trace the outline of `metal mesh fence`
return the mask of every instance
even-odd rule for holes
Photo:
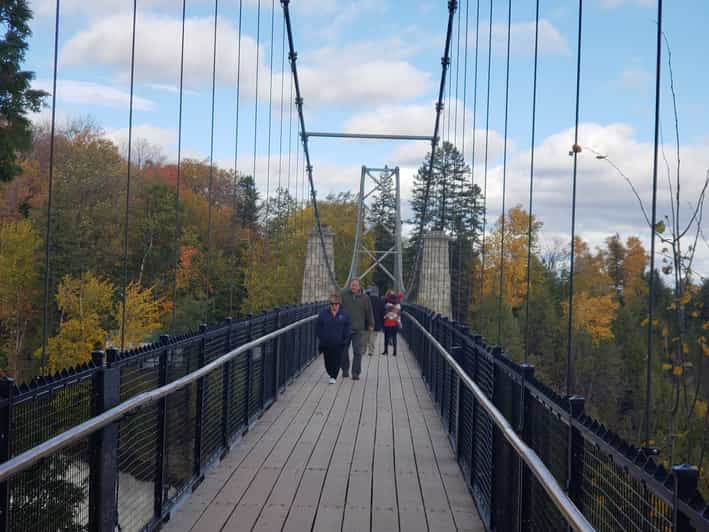
[[[8,481],[9,498],[8,521],[9,530],[46,532],[58,530],[83,530],[88,527],[89,491],[89,466],[90,458],[88,441],[84,439],[41,462]],[[10,458],[90,418],[94,368],[86,368],[74,375],[65,377],[53,385],[25,387],[14,399],[10,412],[10,425],[13,429],[9,444]]]
[[[0,496],[0,516],[6,515],[7,522],[0,521],[0,529],[21,532],[87,531],[97,529],[96,520],[108,516],[122,532],[154,530],[176,502],[204,475],[207,465],[220,457],[259,414],[275,399],[277,386],[282,387],[316,355],[313,320],[288,332],[282,339],[273,340],[240,355],[202,378],[156,402],[139,407],[117,421],[114,430],[97,431],[12,477],[0,488],[9,490],[7,510]],[[162,338],[160,342],[125,354],[111,353],[106,368],[90,364],[18,388],[8,380],[0,383],[0,458],[11,458],[69,429],[116,404],[179,379],[236,348],[299,319],[314,315],[322,306],[315,304],[269,312],[183,337]],[[98,449],[113,449],[115,460],[112,470],[103,469],[108,462]]]
[[[434,314],[422,307],[408,306],[405,310],[429,331],[472,379],[543,462],[592,525],[599,530],[660,531],[709,529],[709,510],[696,489],[696,470],[683,466],[670,474],[642,453],[583,414],[583,399],[560,397],[533,378],[533,368],[516,364],[506,358],[498,348],[489,348],[481,337],[470,335],[465,327]],[[466,387],[457,390],[457,378],[448,362],[417,327],[408,322],[402,331],[418,362],[432,397],[438,406],[479,513],[487,529],[504,530],[567,531],[568,523],[542,486],[508,443]]]

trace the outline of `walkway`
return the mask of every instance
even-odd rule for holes
[[[205,480],[163,529],[170,532],[203,531],[335,531],[484,531],[437,413],[420,376],[417,363],[401,339],[399,356],[364,357],[361,380],[339,379],[337,385],[328,385],[321,360],[316,360],[263,416],[246,436]],[[378,343],[381,351],[383,336],[379,334]]]

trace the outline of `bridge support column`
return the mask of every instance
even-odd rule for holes
[[[326,262],[317,228],[314,228],[310,233],[307,245],[301,302],[306,303],[326,300],[333,289],[329,276]],[[335,233],[328,228],[323,226],[322,229],[325,246],[329,262],[334,269],[334,241]]]
[[[444,231],[433,231],[424,235],[423,249],[417,300],[418,303],[445,316],[451,316],[451,279],[449,253],[449,243],[451,239]]]

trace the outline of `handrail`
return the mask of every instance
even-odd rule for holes
[[[225,354],[201,368],[159,388],[139,394],[99,415],[92,418],[16,456],[0,465],[0,482],[3,482],[33,465],[42,459],[47,457],[81,439],[87,437],[102,428],[118,420],[125,415],[134,410],[149,403],[153,403],[194,382],[222,366],[242,353],[248,351],[293,329],[315,320],[318,315],[313,315],[288,325],[245,344]]]
[[[464,385],[472,392],[476,399],[491,418],[505,438],[530,469],[551,499],[575,531],[590,532],[596,530],[589,522],[559,485],[557,481],[538,455],[520,438],[512,426],[471,378],[429,331],[408,312],[403,313],[423,332],[426,337],[445,359],[461,380]]]

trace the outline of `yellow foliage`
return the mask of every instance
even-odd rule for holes
[[[91,359],[91,350],[103,348],[107,332],[100,327],[99,319],[96,314],[91,313],[83,319],[73,318],[61,324],[58,334],[47,341],[47,369],[52,373],[87,362]],[[39,355],[42,350],[38,350],[35,356]]]
[[[137,347],[153,333],[161,328],[161,319],[165,308],[163,298],[154,299],[153,288],[142,288],[137,282],[132,282],[127,286],[126,295],[125,334],[125,350]],[[111,343],[120,347],[121,335],[120,325],[123,318],[123,304],[120,300],[116,306],[115,317],[116,321],[119,325],[119,329],[112,338]]]
[[[574,328],[587,333],[591,339],[593,344],[597,346],[602,342],[612,340],[614,336],[612,329],[613,319],[614,321],[618,305],[611,295],[596,296],[592,296],[586,293],[579,293],[574,296],[573,317]],[[568,303],[563,304],[564,313],[568,316]]]
[[[90,272],[86,272],[79,279],[66,275],[58,285],[56,298],[58,306],[64,315],[70,318],[79,318],[93,314],[104,317],[111,309],[114,290],[113,284],[96,277]]]

